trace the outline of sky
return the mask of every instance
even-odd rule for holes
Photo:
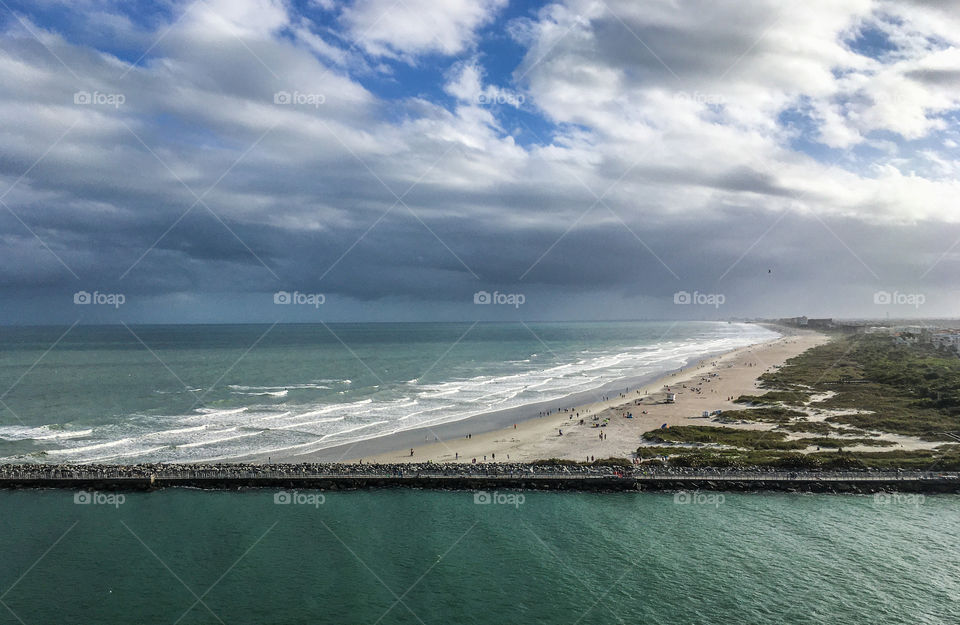
[[[960,1],[836,0],[715,2],[711,0],[571,0],[532,3],[513,0],[198,0],[133,3],[107,0],[0,0],[0,320],[2,324],[494,320],[710,319],[737,317],[960,317],[960,206]]]

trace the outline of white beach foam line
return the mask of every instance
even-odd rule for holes
[[[284,397],[288,395],[289,390],[281,390],[277,391],[266,391],[256,392],[234,391],[232,392],[235,394],[247,396],[263,396],[280,397]]]
[[[87,430],[67,431],[58,432],[54,431],[46,435],[39,435],[32,437],[36,440],[67,439],[86,437],[93,433],[93,429],[85,429]]]
[[[51,450],[45,452],[50,455],[71,455],[81,454],[90,451],[114,447],[135,442],[141,437],[128,437],[110,441],[102,442],[84,446]]]
[[[119,458],[127,458],[132,457],[145,456],[165,450],[167,446],[160,446],[146,449],[136,449],[114,454],[84,458],[83,461],[89,463],[101,462],[107,460],[111,460]]]
[[[197,411],[203,414],[212,416],[217,415],[227,415],[241,413],[247,410],[247,407],[240,407],[242,408],[226,409],[204,408],[197,409]]]
[[[300,422],[273,427],[271,430],[287,430],[302,427],[304,426],[343,421],[346,417],[341,416],[328,419],[312,420],[313,421]]]
[[[276,447],[265,449],[251,450],[247,453],[255,453],[259,455],[267,455],[280,454],[289,457],[294,457],[311,453],[325,448],[362,441],[365,438],[361,437],[355,439],[339,440],[333,440],[327,441],[331,436],[335,436],[340,433],[322,436],[317,440],[291,445]],[[233,454],[212,458],[207,458],[205,461],[223,460],[240,456],[242,454]],[[386,423],[386,421],[380,421],[355,428],[351,431]],[[290,454],[290,452],[294,450],[300,450],[296,453]]]
[[[260,430],[259,431],[251,432],[227,437],[208,439],[190,443],[176,445],[176,449],[183,449],[206,446],[212,445],[228,441],[251,437],[260,435],[264,433],[264,431]]]
[[[308,383],[296,384],[269,386],[227,385],[232,390],[242,391],[265,392],[292,390],[319,389],[329,389],[330,387],[324,384]]]
[[[145,438],[162,435],[167,435],[187,433],[197,431],[205,430],[209,426],[203,425],[198,426],[193,426],[164,430],[160,430],[146,434],[141,438]]]
[[[223,417],[242,413],[247,411],[249,407],[241,407],[243,408],[229,409],[219,409],[201,408],[197,411],[201,414],[193,415],[189,415],[181,417],[181,420],[186,421],[196,421],[206,419],[215,419],[219,417]]]
[[[54,430],[50,426],[44,425],[45,426],[33,427],[7,426],[0,429],[0,440],[7,441],[38,440],[54,440],[78,438],[84,437],[92,434],[93,429],[79,430]]]

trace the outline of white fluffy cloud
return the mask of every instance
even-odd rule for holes
[[[475,41],[477,28],[489,22],[497,11],[506,6],[507,0],[445,0],[441,3],[430,0],[359,0],[342,11],[341,19],[347,26],[353,41],[372,55],[405,58],[431,52],[437,52],[447,55],[456,55],[471,47]]]
[[[896,60],[884,62],[854,51],[849,40],[881,10],[888,21],[890,7],[865,0],[847,3],[824,1],[797,3],[761,2],[725,4],[696,0],[645,3],[573,0],[544,7],[535,19],[522,21],[512,29],[530,48],[517,73],[530,94],[530,102],[556,122],[588,129],[596,148],[629,164],[632,156],[642,159],[619,188],[650,191],[662,186],[665,197],[688,198],[683,211],[706,205],[718,193],[731,200],[778,209],[785,206],[870,220],[960,219],[949,198],[957,191],[954,180],[932,181],[897,169],[897,159],[880,160],[869,167],[847,160],[819,162],[792,147],[794,136],[783,125],[781,115],[796,108],[808,117],[808,138],[829,147],[847,149],[865,142],[870,132],[887,131],[908,140],[919,139],[948,126],[941,114],[959,108],[958,81],[949,78],[957,63],[957,49],[913,44]],[[899,40],[917,28],[910,20],[910,6],[900,6]]]

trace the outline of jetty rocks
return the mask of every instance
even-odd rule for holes
[[[888,492],[960,492],[960,474],[953,472],[911,471],[846,471],[842,472],[702,469],[626,467],[592,464],[540,462],[526,463],[440,464],[436,463],[368,464],[315,463],[285,464],[224,463],[218,464],[143,464],[127,465],[89,464],[0,464],[0,488],[56,488],[114,490],[150,490],[169,487],[190,487],[206,489],[267,488],[295,488],[325,490],[404,487],[411,488],[475,490],[509,489],[594,491],[697,490],[751,491],[772,490],[806,492],[867,493]]]

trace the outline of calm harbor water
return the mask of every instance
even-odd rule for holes
[[[80,496],[68,491],[0,492],[0,601],[0,625],[92,623],[423,623],[742,623],[927,624],[960,622],[960,496],[876,498],[868,496],[703,493],[685,498],[669,494],[496,493],[406,491],[282,493],[277,491],[207,492],[173,489],[152,493],[127,493],[120,500],[103,493]]]

